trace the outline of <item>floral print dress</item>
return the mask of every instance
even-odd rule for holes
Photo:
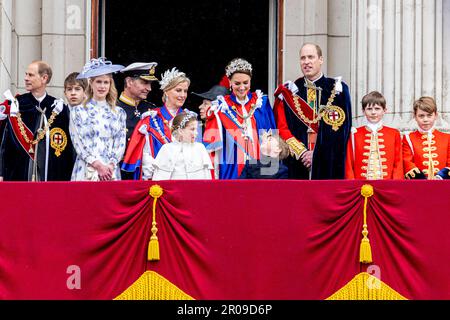
[[[120,180],[120,169],[118,165],[122,158],[125,150],[126,142],[126,112],[121,108],[116,106],[114,110],[105,101],[99,102],[92,100],[85,105],[79,105],[73,108],[70,114],[70,133],[77,156],[71,178],[72,181],[76,181],[91,180],[89,176],[93,169],[90,165],[96,160],[100,160],[103,164],[107,165],[111,163],[115,166],[113,177],[114,180]]]

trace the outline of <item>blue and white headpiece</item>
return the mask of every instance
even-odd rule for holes
[[[96,59],[92,59],[84,66],[82,71],[77,77],[77,79],[81,79],[90,78],[113,73],[117,72],[123,69],[125,67],[121,65],[113,65],[111,61],[105,60],[107,59],[103,57]]]

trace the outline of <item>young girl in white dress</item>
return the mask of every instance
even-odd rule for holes
[[[188,110],[176,115],[173,120],[171,129],[172,135],[172,142],[163,145],[155,159],[152,158],[149,152],[145,152],[146,148],[144,148],[143,163],[143,180],[178,180],[201,179],[212,179],[212,172],[213,166],[210,157],[203,144],[195,141],[198,130],[197,114]]]
[[[99,181],[120,180],[120,169],[117,164],[122,159],[126,143],[126,112],[121,108],[116,106],[117,92],[115,88],[112,73],[124,68],[120,65],[114,65],[100,58],[91,60],[77,78],[89,78],[86,103],[74,107],[70,113],[70,133],[77,156],[71,179],[73,181]]]

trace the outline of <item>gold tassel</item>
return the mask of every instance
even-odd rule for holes
[[[365,197],[364,204],[364,212],[363,210],[364,218],[363,230],[362,232],[363,238],[360,245],[360,262],[365,264],[372,263],[372,254],[371,249],[370,242],[368,238],[367,217],[367,206],[368,198],[373,195],[373,187],[367,184],[362,186],[361,191],[361,195]]]
[[[157,225],[156,220],[156,207],[157,199],[163,195],[163,189],[158,185],[152,185],[149,191],[150,196],[154,198],[153,202],[152,223],[152,227],[151,229],[152,235],[151,235],[148,247],[148,261],[156,261],[160,260],[159,245],[158,236],[157,238],[156,234],[158,230],[156,226]]]

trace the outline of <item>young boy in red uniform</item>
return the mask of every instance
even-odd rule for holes
[[[403,179],[403,168],[401,142],[401,136],[399,130],[382,125],[382,119],[386,111],[386,101],[383,95],[377,91],[373,91],[363,97],[362,102],[362,108],[367,121],[367,125],[352,129],[352,133],[347,145],[346,164],[346,172],[345,174],[347,179],[364,179],[368,180],[385,179]]]
[[[419,128],[415,131],[405,134],[403,138],[403,160],[406,179],[446,179],[450,178],[449,174],[450,160],[450,135],[439,131],[433,127],[437,118],[437,107],[434,99],[430,97],[421,97],[413,103],[414,116]]]

